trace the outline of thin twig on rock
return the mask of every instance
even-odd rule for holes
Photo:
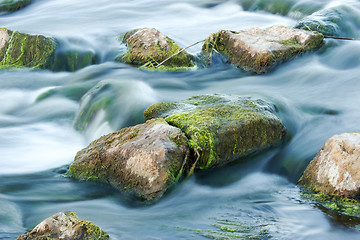
[[[341,40],[355,40],[360,41],[360,39],[356,38],[350,38],[342,37],[328,36],[324,35],[324,38],[338,39]]]
[[[157,65],[154,67],[157,68],[173,57],[177,55],[187,49],[200,43],[205,41],[205,39],[200,41],[199,41],[186,47],[181,49],[177,52],[171,56],[167,58],[161,62]]]

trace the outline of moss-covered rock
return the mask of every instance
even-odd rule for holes
[[[0,28],[0,68],[16,68],[23,67],[47,69],[57,71],[74,71],[99,62],[98,57],[95,52],[78,49],[73,50],[65,47],[65,43],[59,40],[39,35],[32,35],[9,30],[5,28]]]
[[[26,67],[33,68],[46,68],[50,67],[53,62],[56,45],[54,39],[50,38],[40,35],[31,35],[14,31],[9,30],[4,28],[0,28],[0,68]]]
[[[332,7],[324,8],[302,19],[296,24],[295,28],[316,31],[325,35],[330,36],[353,37],[359,36],[358,31],[360,24],[358,20],[358,10],[356,10],[351,7],[344,4],[339,4]]]
[[[25,7],[25,6],[29,5],[32,1],[33,0],[0,0],[0,13],[3,12],[13,12]]]
[[[184,51],[171,58],[160,66],[159,68],[154,68],[160,63],[177,52],[182,49],[171,39],[156,29],[142,28],[144,29],[138,29],[127,32],[124,36],[121,36],[121,40],[125,43],[129,50],[123,55],[116,60],[127,63],[140,66],[143,68],[165,70],[185,70],[194,67],[193,56]]]
[[[69,169],[68,175],[76,179],[88,181],[96,181],[110,184],[119,190],[133,193],[145,200],[150,201],[154,200],[162,196],[170,186],[176,182],[182,175],[188,159],[188,144],[185,136],[180,129],[170,126],[162,119],[154,119],[140,125],[123,129],[117,132],[106,135],[94,141],[86,148],[78,152],[74,160]]]
[[[295,56],[297,56],[301,53],[315,48],[320,46],[323,40],[323,35],[312,32],[289,28],[282,26],[275,26],[265,30],[257,28],[252,28],[247,30],[237,31],[221,30],[208,36],[202,48],[203,54],[210,59],[214,51],[215,52],[219,52],[231,63],[245,70],[255,72],[259,74],[267,72],[272,67],[276,64]]]
[[[176,103],[158,103],[149,107],[144,113],[146,119],[162,117],[171,125],[182,129],[185,133],[189,140],[189,145],[194,154],[193,158],[199,168],[204,169],[224,164],[230,161],[234,160],[278,143],[282,140],[286,133],[285,128],[280,120],[274,113],[274,107],[259,99],[242,98],[235,96],[213,95],[204,95],[190,98],[184,101]]]
[[[46,219],[38,225],[30,232],[19,236],[16,240],[54,240],[59,239],[70,240],[105,240],[109,239],[109,235],[98,227],[92,223],[86,220],[78,218],[75,212],[68,211],[66,212],[60,212]]]

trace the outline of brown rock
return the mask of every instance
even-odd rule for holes
[[[109,235],[96,226],[92,223],[83,219],[78,218],[75,212],[68,211],[66,212],[60,212],[46,219],[35,227],[31,232],[21,235],[16,240],[40,240],[44,239],[49,240],[55,239],[72,240],[105,240],[109,239]]]
[[[360,133],[343,133],[345,134],[335,135],[327,140],[322,148],[310,163],[299,181],[299,183],[307,187],[316,192],[321,192],[332,195],[339,195],[347,197],[355,197],[359,196],[360,188]]]
[[[73,177],[80,180],[93,180],[108,183],[118,189],[126,191],[132,192],[146,200],[153,200],[160,197],[181,175],[187,159],[188,151],[187,139],[180,129],[170,126],[162,119],[153,119],[143,124],[123,129],[117,132],[106,135],[94,141],[87,147],[79,152],[76,156],[74,161],[69,168],[69,176]]]
[[[208,36],[204,44],[202,49],[205,54],[209,56],[215,51],[219,52],[226,57],[228,61],[245,70],[259,73],[264,73],[275,64],[304,52],[320,46],[323,40],[323,35],[303,30],[289,28],[282,26],[274,26],[265,30],[255,28],[239,31],[221,30]]]

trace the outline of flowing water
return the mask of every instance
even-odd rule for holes
[[[32,228],[44,219],[60,211],[73,210],[82,218],[90,220],[110,234],[113,239],[229,239],[237,237],[243,239],[250,237],[265,239],[360,239],[360,219],[341,216],[329,211],[302,197],[296,182],[309,162],[316,154],[326,139],[337,133],[360,131],[360,80],[360,41],[326,40],[324,45],[316,52],[305,54],[280,66],[266,75],[249,74],[220,61],[210,67],[187,72],[155,72],[142,70],[114,61],[126,48],[118,42],[117,37],[129,30],[142,27],[155,27],[184,47],[203,39],[209,34],[221,29],[239,30],[254,27],[264,28],[276,25],[294,26],[299,18],[318,10],[343,4],[348,12],[345,17],[348,28],[345,33],[351,37],[360,37],[360,1],[312,1],[302,0],[242,1],[228,0],[168,1],[164,0],[100,1],[79,0],[75,1],[35,0],[31,5],[15,13],[0,15],[0,26],[17,31],[55,37],[65,49],[80,49],[93,52],[98,56],[99,63],[74,72],[22,69],[0,70],[0,239],[13,239]],[[289,141],[281,146],[220,168],[199,172],[172,188],[163,199],[151,205],[143,204],[106,186],[89,183],[80,183],[67,178],[65,174],[77,151],[99,136],[127,126],[143,122],[142,111],[154,102],[182,100],[192,95],[218,93],[260,97],[277,105],[280,116],[290,133]],[[107,108],[92,111],[85,125],[81,112],[107,101]],[[202,46],[196,45],[188,51],[194,55],[200,52]]]

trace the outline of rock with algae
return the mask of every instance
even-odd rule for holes
[[[5,28],[0,28],[0,68],[26,67],[33,68],[49,68],[53,63],[56,46],[54,39],[50,38],[40,35],[31,35],[23,33],[16,31],[12,31]]]
[[[186,138],[180,129],[170,126],[162,119],[155,119],[133,127],[125,128],[117,132],[106,135],[92,142],[89,146],[78,152],[74,160],[69,169],[68,175],[79,180],[89,180],[107,183],[120,190],[130,192],[147,201],[155,200],[162,196],[169,187],[181,177],[187,160],[188,150],[188,144]]]
[[[92,223],[86,220],[78,218],[75,212],[68,211],[64,212],[60,212],[46,219],[38,225],[30,232],[19,236],[16,240],[53,240],[57,239],[72,240],[105,240],[109,239],[109,235],[98,227]]]
[[[310,163],[304,172],[298,183],[310,192],[306,195],[319,202],[328,209],[335,210],[343,214],[347,215],[360,217],[360,202],[357,200],[360,195],[360,133],[344,133],[342,134],[333,136],[326,141],[324,145],[315,157]]]
[[[140,66],[143,68],[165,70],[172,71],[189,69],[194,67],[193,56],[184,51],[171,58],[160,66],[159,68],[154,68],[160,63],[177,52],[182,49],[171,39],[156,29],[143,28],[130,31],[121,37],[123,42],[128,47],[128,51],[116,60],[121,61],[126,63]]]
[[[158,103],[150,106],[144,113],[145,119],[163,117],[171,125],[182,129],[189,140],[189,145],[194,154],[193,158],[199,168],[204,169],[224,164],[228,162],[258,151],[280,142],[286,134],[285,128],[281,121],[275,114],[274,106],[267,103],[262,100],[258,99],[245,98],[236,96],[218,95],[204,95],[190,98],[182,102]]]
[[[3,12],[13,12],[25,7],[25,6],[29,5],[32,1],[33,0],[0,0],[0,13]]]
[[[208,36],[202,48],[202,51],[204,55],[210,58],[214,51],[221,54],[231,63],[242,69],[260,74],[265,73],[275,65],[290,58],[298,55],[303,52],[313,49],[320,46],[323,40],[323,36],[320,34],[303,30],[289,28],[282,26],[274,26],[266,30],[255,28],[239,31],[221,30]]]
[[[46,69],[57,71],[74,71],[87,66],[98,62],[98,58],[94,52],[80,49],[63,49],[64,45],[60,40],[40,35],[32,35],[9,30],[5,28],[0,28],[0,68],[17,68],[22,67]]]

